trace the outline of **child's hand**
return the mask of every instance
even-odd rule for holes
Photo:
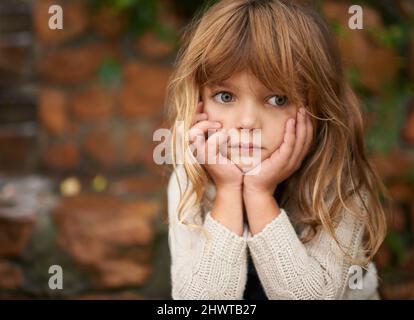
[[[252,169],[248,174],[244,176],[243,186],[243,192],[253,194],[262,193],[272,195],[279,184],[300,168],[301,164],[309,149],[312,141],[313,131],[311,121],[304,108],[300,108],[297,114],[297,121],[291,117],[286,123],[284,139],[280,147],[268,158],[262,162],[260,166]],[[295,122],[297,123],[295,128]]]
[[[196,158],[206,169],[212,178],[218,190],[227,189],[236,189],[241,190],[243,181],[243,173],[233,162],[221,154],[220,150],[227,147],[228,136],[224,130],[219,130],[221,127],[221,122],[209,121],[207,114],[201,113],[203,102],[200,102],[197,108],[197,112],[192,127],[189,132],[189,138],[195,149],[196,154]],[[206,140],[206,137],[209,132],[214,132]]]

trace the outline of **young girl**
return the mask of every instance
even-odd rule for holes
[[[168,185],[169,239],[173,299],[378,299],[376,272],[372,260],[385,235],[385,219],[379,196],[385,190],[364,155],[362,117],[358,102],[344,76],[337,49],[325,23],[313,10],[299,1],[265,0],[224,0],[215,4],[192,24],[186,34],[167,91],[167,101],[172,128],[172,158],[174,170]],[[248,164],[237,151],[260,151],[259,161]],[[223,162],[200,162],[199,154],[212,154]],[[261,145],[252,144],[253,130],[260,130]],[[241,133],[229,137],[229,130]],[[248,132],[248,139],[243,138],[242,132]],[[184,130],[177,128],[180,120]]]

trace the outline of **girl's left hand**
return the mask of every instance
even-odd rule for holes
[[[297,114],[296,121],[291,117],[286,123],[284,139],[280,147],[274,151],[272,155],[255,168],[246,173],[243,180],[243,192],[258,194],[257,192],[273,195],[277,185],[282,182],[300,168],[302,162],[309,150],[312,141],[313,133],[312,123],[304,108],[300,108]],[[297,123],[295,127],[295,122]]]

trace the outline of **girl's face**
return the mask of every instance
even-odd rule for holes
[[[223,128],[237,134],[231,136],[231,140],[228,148],[227,157],[237,164],[241,170],[249,168],[241,160],[240,155],[243,154],[239,148],[240,143],[249,143],[253,142],[253,129],[260,129],[261,137],[260,161],[266,160],[281,144],[284,136],[286,123],[289,118],[296,118],[296,113],[300,106],[290,103],[287,97],[280,92],[274,91],[270,91],[253,75],[244,71],[230,77],[223,84],[211,86],[204,86],[202,89],[202,99],[204,107],[203,113],[207,113],[209,120],[221,122]],[[239,152],[232,152],[236,147]],[[252,152],[251,145],[248,151]]]

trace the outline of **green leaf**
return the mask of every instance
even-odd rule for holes
[[[129,12],[130,14],[129,29],[133,34],[138,35],[142,34],[146,31],[155,27],[157,20],[157,12],[158,10],[157,5],[157,1],[149,0],[141,0],[140,5],[132,8]]]
[[[155,29],[155,31],[157,35],[160,39],[170,43],[174,43],[178,40],[178,36],[175,31],[175,30],[167,26],[160,24],[156,24]]]
[[[116,60],[112,58],[105,58],[98,71],[98,77],[101,84],[106,87],[111,87],[116,86],[121,83],[122,75],[122,67],[120,63]]]
[[[402,235],[399,233],[393,231],[388,233],[384,241],[389,247],[396,255],[397,256],[398,264],[400,264],[405,260],[407,253],[407,247],[404,239]]]
[[[376,120],[374,124],[367,133],[367,145],[370,152],[376,151],[382,154],[388,154],[394,146],[396,146],[399,142],[401,129],[404,122],[404,108],[405,102],[409,95],[409,91],[406,86],[399,87],[398,84],[384,86],[383,90],[387,92],[387,96],[380,99],[373,97],[367,98],[364,102],[367,106],[369,110],[375,114]]]

